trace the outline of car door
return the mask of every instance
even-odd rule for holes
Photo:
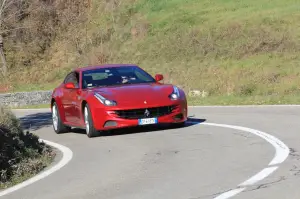
[[[62,99],[61,100],[65,115],[65,120],[68,122],[74,122],[74,114],[73,97],[75,89],[68,89],[64,87],[63,86],[63,91],[64,95]],[[74,81],[74,72],[70,72],[65,79],[64,84],[66,84]]]
[[[68,99],[69,98],[70,109],[69,110],[69,121],[75,124],[77,124],[78,120],[79,112],[79,106],[80,102],[79,101],[80,99],[78,91],[79,88],[75,88],[77,89],[70,89],[68,96],[69,95]]]
[[[79,81],[80,83],[80,77],[78,72],[73,73],[75,74],[76,79],[72,80],[72,81],[75,85],[76,88],[71,90],[69,94],[69,97],[72,105],[71,105],[72,107],[70,115],[70,119],[74,124],[78,124],[80,125],[79,121],[80,123],[81,105],[81,87]]]

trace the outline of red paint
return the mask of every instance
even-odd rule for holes
[[[158,117],[158,123],[170,123],[183,122],[187,120],[187,103],[184,91],[178,88],[180,96],[177,100],[171,100],[169,96],[174,92],[173,85],[169,84],[165,84],[158,82],[163,79],[163,75],[159,74],[154,78],[142,69],[135,65],[116,64],[112,65],[91,66],[76,69],[67,75],[66,78],[70,77],[72,74],[76,74],[79,82],[77,87],[72,83],[62,83],[52,92],[52,99],[55,100],[59,107],[59,111],[64,124],[71,126],[84,128],[83,105],[84,103],[88,103],[91,110],[94,125],[97,130],[105,130],[107,129],[134,126],[138,125],[138,119],[125,119],[117,115],[115,111],[122,110],[153,108],[176,105],[176,108],[168,114]],[[93,80],[94,81],[88,80],[84,74],[97,70],[105,71],[104,68],[108,71],[113,71],[114,74],[103,79]],[[141,83],[142,78],[135,76],[132,78],[128,78],[131,84],[109,85],[113,82],[120,82],[125,80],[121,78],[122,74],[117,76],[114,71],[123,72],[126,74],[142,74],[148,82]],[[108,100],[114,101],[118,104],[115,106],[107,106],[100,102],[94,95],[96,92]],[[111,127],[104,127],[104,124],[108,121],[117,121],[117,126]],[[183,115],[182,119],[176,121],[173,117],[179,114]],[[92,88],[85,88],[85,85],[89,85],[87,81],[91,81],[93,86]],[[131,70],[138,71],[134,73],[125,73]],[[152,115],[155,111],[155,110],[152,111]],[[111,74],[108,72],[104,74]],[[109,86],[102,86],[107,84]]]
[[[158,73],[155,77],[155,78],[157,82],[163,80],[163,75],[159,74]]]

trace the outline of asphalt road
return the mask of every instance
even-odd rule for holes
[[[235,125],[254,129],[265,132],[276,137],[289,147],[290,153],[283,163],[275,165],[279,167],[275,172],[253,185],[245,187],[244,191],[231,198],[242,199],[298,199],[300,195],[299,185],[300,181],[300,124],[299,119],[300,107],[199,107],[201,108],[189,108],[190,122],[186,127],[178,129],[151,128],[118,131],[110,135],[90,139],[79,129],[71,133],[56,135],[51,127],[51,115],[49,111],[16,111],[17,116],[21,118],[24,127],[29,128],[42,138],[58,143],[70,148],[73,152],[73,158],[69,163],[58,171],[43,179],[28,186],[2,197],[6,199],[103,199],[204,199],[215,198],[223,193],[236,188],[240,184],[266,168],[275,155],[275,149],[270,143],[258,136],[244,131],[215,126],[205,125],[205,123],[211,123]],[[219,197],[223,199],[227,197]]]

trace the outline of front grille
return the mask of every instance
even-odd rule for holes
[[[118,117],[126,119],[136,119],[145,118],[158,117],[166,115],[171,114],[173,110],[178,106],[174,105],[172,106],[155,107],[149,108],[137,109],[123,110],[119,110],[115,111]],[[145,113],[149,112],[148,113],[148,114]]]

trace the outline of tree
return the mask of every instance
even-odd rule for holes
[[[7,25],[9,21],[16,21],[20,20],[24,17],[25,13],[24,10],[25,0],[0,0],[0,55],[2,63],[2,72],[4,76],[6,76],[8,71],[8,70],[5,53],[4,52],[4,39],[5,35],[7,35],[12,31],[23,27],[12,27]]]

